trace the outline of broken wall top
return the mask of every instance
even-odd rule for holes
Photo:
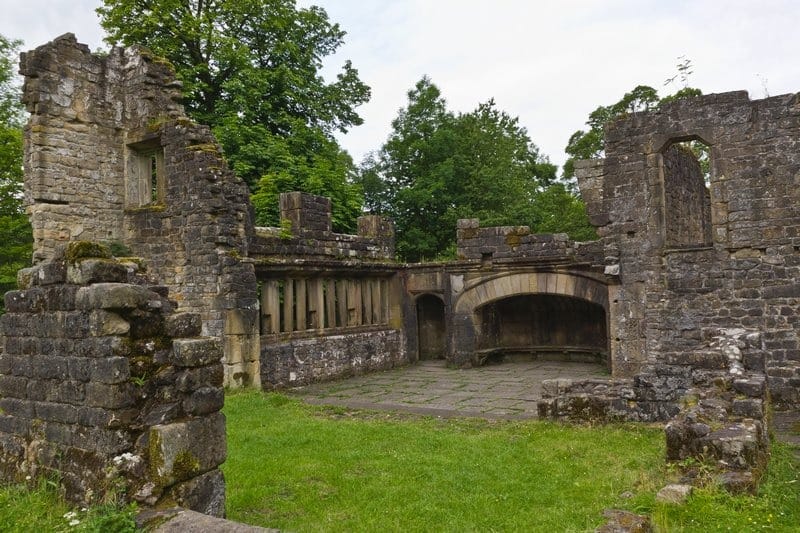
[[[140,136],[155,122],[183,117],[183,107],[179,104],[180,88],[169,65],[155,59],[140,47],[114,48],[106,55],[94,55],[71,34],[66,34],[21,56],[20,71],[24,77],[23,102],[31,115],[25,130],[25,203],[31,216],[34,232],[34,260],[39,261],[53,256],[54,248],[70,240],[114,241],[124,239],[123,212],[125,206],[124,149],[131,136]]]
[[[651,111],[631,114],[608,124],[605,135],[605,159],[576,163],[576,174],[590,219],[602,235],[623,236],[632,232],[646,233],[649,241],[658,248],[664,244],[665,222],[662,160],[665,153],[675,143],[696,139],[710,147],[712,166],[710,188],[713,230],[712,244],[733,248],[761,245],[766,242],[790,244],[797,240],[799,188],[800,142],[800,94],[790,94],[751,101],[745,91],[738,91],[676,100]]]

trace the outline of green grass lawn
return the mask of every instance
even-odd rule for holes
[[[228,393],[225,410],[228,420],[228,460],[223,466],[227,478],[227,516],[234,520],[292,531],[532,531],[536,532],[591,531],[601,523],[603,508],[616,507],[651,515],[659,532],[752,531],[800,531],[800,487],[798,465],[787,445],[773,444],[771,463],[757,496],[731,496],[711,485],[697,490],[684,506],[655,504],[654,493],[677,474],[664,464],[663,432],[660,428],[631,425],[619,426],[572,426],[541,422],[510,422],[458,419],[444,420],[413,416],[308,406],[284,396],[250,391]],[[23,485],[0,487],[0,531],[111,531],[132,531],[132,508],[94,507],[87,510],[71,509],[57,497],[56,483],[42,482],[31,490]]]
[[[788,449],[777,444],[774,451],[776,468],[770,470],[759,497],[730,496],[714,488],[699,490],[686,506],[655,504],[654,494],[675,475],[665,466],[663,429],[638,425],[580,427],[534,421],[514,422],[431,418],[308,406],[280,395],[238,391],[226,397],[229,455],[225,466],[229,519],[293,531],[591,531],[602,522],[602,510],[613,506],[653,515],[659,531],[800,531],[800,505],[798,501],[797,468]]]
[[[32,487],[21,484],[0,487],[0,530],[4,533],[48,533],[57,532],[126,533],[135,531],[134,517],[136,510],[135,506],[121,506],[113,503],[85,508],[75,508],[66,503],[59,495],[58,485],[51,481],[42,480]]]

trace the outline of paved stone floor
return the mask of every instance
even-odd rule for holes
[[[369,409],[403,411],[434,416],[458,416],[511,419],[535,418],[537,414],[537,402],[541,397],[541,380],[558,378],[582,378],[607,375],[605,368],[595,363],[546,361],[508,362],[464,370],[446,368],[444,361],[424,361],[407,367],[355,377],[335,382],[314,385],[293,389],[290,393],[300,397],[309,403]]]

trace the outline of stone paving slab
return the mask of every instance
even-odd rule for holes
[[[448,369],[443,361],[423,361],[411,366],[351,378],[331,383],[316,384],[293,389],[289,392],[309,403],[362,409],[393,410],[442,417],[460,416],[509,419],[537,418],[537,402],[541,397],[541,380],[560,378],[584,379],[590,377],[609,377],[606,368],[595,363],[542,361],[510,362],[469,369]]]

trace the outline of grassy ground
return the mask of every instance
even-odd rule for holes
[[[37,486],[17,485],[0,487],[0,531],[5,533],[56,532],[75,532],[118,533],[133,532],[135,528],[134,518],[135,508],[131,506],[122,508],[112,504],[88,508],[72,508],[59,497],[56,482],[41,481]]]
[[[663,431],[659,428],[636,426],[573,427],[541,422],[495,422],[476,420],[446,420],[306,406],[282,396],[248,392],[227,396],[229,458],[224,467],[228,485],[228,517],[235,520],[293,531],[588,531],[599,525],[603,508],[618,507],[653,515],[661,531],[799,531],[800,517],[796,468],[786,447],[775,446],[775,462],[759,497],[733,497],[712,488],[699,490],[685,507],[655,504],[654,493],[674,475],[664,465]]]
[[[447,420],[306,406],[283,396],[249,392],[230,393],[227,398],[229,456],[225,466],[229,519],[294,531],[591,531],[600,523],[602,510],[612,506],[652,515],[659,532],[750,531],[800,531],[800,469],[788,446],[774,443],[771,462],[758,496],[731,496],[711,485],[696,492],[683,507],[655,503],[653,494],[676,474],[663,463],[663,430],[639,426],[572,427],[540,422],[496,422],[476,420]],[[74,510],[57,497],[56,483],[43,482],[32,489],[22,485],[0,487],[0,531],[20,532],[83,531],[112,532],[133,531],[133,508],[120,509],[114,505]]]

